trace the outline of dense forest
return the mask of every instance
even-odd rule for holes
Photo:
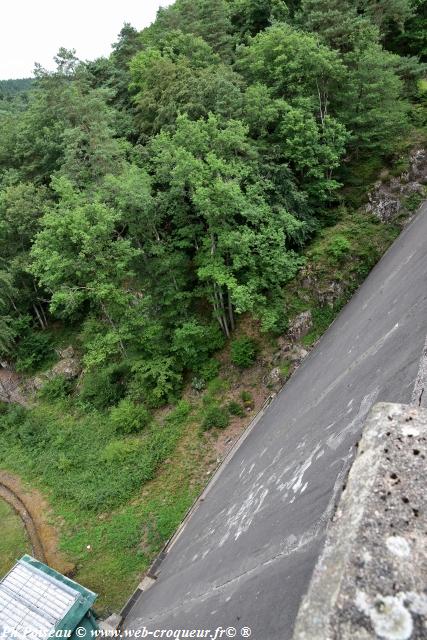
[[[15,111],[20,108],[26,108],[27,105],[28,91],[33,83],[33,79],[27,78],[28,79],[8,80],[0,80],[0,113],[10,111]]]
[[[178,399],[186,383],[202,390],[218,373],[219,361],[212,356],[232,338],[241,318],[250,315],[263,335],[276,336],[285,333],[289,319],[283,289],[303,267],[305,246],[334,220],[351,172],[369,157],[391,159],[399,143],[413,127],[425,127],[425,79],[427,55],[427,2],[423,0],[179,0],[158,12],[156,21],[140,33],[126,23],[109,57],[82,63],[71,50],[59,50],[53,73],[36,64],[34,80],[0,82],[0,360],[10,362],[18,372],[32,374],[52,364],[59,335],[76,345],[83,364],[83,375],[77,384],[59,379],[49,382],[44,393],[49,402],[67,401],[64,433],[58,434],[58,415],[44,413],[42,433],[37,415],[24,409],[3,415],[3,441],[23,466],[24,447],[38,451],[38,460],[27,467],[78,504],[101,509],[118,503],[133,487],[151,477],[159,460],[169,456],[169,449],[162,450],[167,429],[147,440],[143,454],[134,442],[116,438],[150,428],[153,411]],[[92,447],[89,437],[107,447],[104,470],[94,479],[91,475],[99,453],[88,453],[87,475],[73,471],[73,459]],[[70,425],[72,412],[79,416],[97,415],[80,442]],[[243,338],[234,345],[234,362],[244,366],[255,346]],[[108,485],[113,466],[128,456],[133,476],[125,472]],[[187,409],[181,401],[167,425],[171,434]],[[48,442],[54,442],[59,458],[47,458]],[[59,473],[67,477],[60,488],[55,483]]]
[[[415,8],[409,0],[340,2],[329,0],[285,3],[281,0],[180,0],[159,12],[156,22],[141,33],[126,24],[110,58],[80,63],[71,51],[60,50],[53,74],[36,65],[36,79],[28,96],[28,106],[2,115],[0,139],[1,350],[16,354],[20,368],[29,368],[47,347],[45,337],[33,329],[46,329],[55,319],[82,328],[85,365],[90,368],[125,359],[132,361],[132,395],[151,404],[162,403],[179,388],[185,370],[198,371],[234,328],[236,317],[247,311],[260,319],[264,330],[281,332],[286,325],[280,289],[302,265],[299,250],[321,224],[340,187],[340,166],[374,149],[387,155],[408,126],[409,100],[417,97],[417,81],[423,72],[416,56],[400,56],[386,49],[425,56],[425,1]]]

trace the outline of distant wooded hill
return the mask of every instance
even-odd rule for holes
[[[33,82],[33,78],[26,78],[22,79],[18,79],[0,80],[0,100],[8,97],[12,97],[20,93],[25,92],[29,90]]]

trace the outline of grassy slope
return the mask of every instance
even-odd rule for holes
[[[136,436],[117,436],[112,431],[106,415],[99,412],[88,413],[69,400],[43,401],[33,410],[30,425],[18,415],[13,416],[0,441],[0,465],[19,474],[39,488],[47,495],[57,516],[62,548],[76,565],[75,578],[100,594],[97,611],[104,613],[115,611],[122,605],[155,555],[175,529],[216,466],[218,453],[216,440],[226,435],[214,430],[208,434],[201,433],[200,424],[208,406],[224,404],[225,399],[241,401],[241,391],[252,387],[254,395],[263,385],[262,380],[271,367],[271,356],[277,349],[276,339],[261,338],[263,345],[262,362],[243,375],[229,365],[226,351],[219,379],[214,380],[204,394],[186,393],[186,404],[181,404],[166,421],[160,417],[154,425]],[[318,339],[344,304],[399,233],[399,224],[384,225],[356,208],[369,183],[378,175],[378,162],[369,162],[353,172],[353,184],[344,195],[349,207],[343,206],[334,212],[329,226],[323,229],[306,250],[307,262],[303,272],[285,291],[285,312],[289,318],[306,309],[312,310],[314,325],[304,342],[308,346]],[[321,305],[318,293],[329,289],[332,283],[340,285],[339,294],[332,305]],[[262,403],[262,393],[246,411],[246,423]],[[279,363],[285,375],[292,369],[286,360]],[[241,418],[234,418],[227,434],[235,428]]]

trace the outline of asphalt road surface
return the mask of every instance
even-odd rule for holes
[[[236,637],[242,637],[241,628],[250,627],[253,640],[289,640],[301,599],[307,590],[313,569],[323,544],[325,529],[341,491],[365,419],[372,405],[380,400],[407,404],[412,400],[427,334],[427,208],[426,204],[389,250],[320,341],[221,471],[205,499],[198,507],[161,565],[157,581],[136,603],[125,620],[124,629],[210,629],[236,627]]]

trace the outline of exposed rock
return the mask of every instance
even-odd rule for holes
[[[344,289],[343,284],[337,281],[333,281],[325,288],[315,290],[316,296],[318,301],[321,306],[327,306],[333,307],[336,301],[343,295]]]
[[[416,181],[422,183],[427,183],[427,150],[423,149],[416,149],[411,153],[410,158],[410,168],[408,173],[409,181]]]
[[[28,406],[29,402],[28,394],[22,385],[22,379],[20,375],[8,368],[0,368],[0,402],[19,404],[23,406]]]
[[[10,368],[0,368],[0,401],[8,403],[14,403],[26,406],[30,405],[33,397],[48,381],[56,377],[61,376],[67,379],[73,379],[80,375],[82,369],[79,360],[75,355],[74,349],[71,346],[56,352],[63,357],[50,369],[36,376],[27,378],[15,372]]]
[[[282,352],[290,349],[292,345],[292,343],[287,336],[280,336],[277,341],[280,350],[278,353],[280,358]]]
[[[272,363],[270,364],[276,365],[282,358],[282,351],[280,350],[276,352],[275,352],[272,357],[270,362]]]
[[[80,375],[82,368],[79,360],[75,354],[74,348],[71,346],[65,347],[67,348],[57,350],[58,355],[62,358],[49,370],[40,376],[41,380],[46,381],[61,375],[67,379],[73,379]],[[40,388],[36,384],[35,384],[36,388]]]
[[[57,349],[57,352],[60,358],[66,360],[72,359],[75,357],[75,353],[74,349],[71,345],[65,348],[61,348]]]
[[[287,359],[296,364],[301,364],[302,360],[306,358],[309,353],[306,349],[299,344],[295,344],[292,348],[286,355]]]
[[[264,377],[263,381],[266,387],[271,390],[275,391],[279,391],[283,385],[285,380],[279,367],[275,367]]]
[[[81,366],[79,361],[75,358],[65,358],[61,360],[53,367],[49,373],[49,378],[55,377],[61,375],[67,379],[71,379],[75,378],[80,374],[81,370]]]
[[[377,183],[374,188],[374,190],[369,193],[368,198],[369,202],[366,208],[367,213],[372,213],[385,223],[397,216],[401,208],[401,200],[400,196],[395,195],[389,185],[384,185],[381,183]]]
[[[45,377],[37,376],[35,376],[28,381],[28,386],[33,388],[33,390],[37,391],[41,389],[47,381]]]
[[[300,340],[303,337],[309,332],[312,326],[312,314],[310,310],[303,312],[294,318],[290,325],[288,332],[288,336],[294,341]]]
[[[419,182],[413,182],[409,183],[406,189],[407,194],[410,195],[414,193],[417,193],[421,195],[424,195],[425,191],[425,187]]]
[[[411,152],[409,163],[409,169],[398,177],[392,177],[387,184],[380,181],[376,183],[373,189],[368,195],[368,203],[366,207],[366,211],[375,215],[384,223],[394,219],[398,215],[402,208],[404,199],[409,196],[415,194],[423,195],[425,191],[423,185],[427,183],[427,152],[423,149],[418,149]]]

